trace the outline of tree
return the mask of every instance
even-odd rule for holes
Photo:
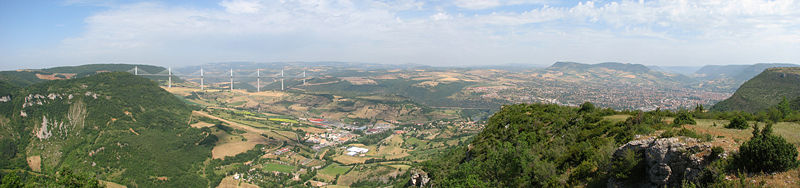
[[[781,121],[784,117],[784,113],[779,110],[778,109],[773,107],[774,108],[770,108],[767,110],[767,114],[768,120],[769,120],[773,122],[777,122]]]
[[[694,125],[696,124],[696,122],[693,117],[689,112],[685,111],[680,111],[677,116],[673,121],[673,125],[677,126],[689,124]]]
[[[23,185],[21,177],[17,174],[17,170],[14,170],[2,178],[2,183],[0,184],[0,188],[12,188],[23,187]]]
[[[699,113],[700,113],[704,112],[704,108],[702,104],[697,104],[695,108],[694,112]]]
[[[579,112],[584,113],[589,113],[594,112],[595,108],[595,107],[592,103],[588,102],[584,102],[586,103],[581,104],[579,111]]]
[[[762,172],[769,173],[786,171],[795,168],[798,164],[797,157],[798,153],[795,146],[788,142],[783,137],[772,134],[772,123],[768,123],[763,130],[759,132],[758,127],[754,127],[753,136],[750,140],[742,144],[739,149],[739,153],[734,158],[734,164],[740,169],[749,172]]]
[[[736,115],[731,119],[729,124],[725,126],[725,128],[742,129],[750,128],[746,120],[743,116],[739,115]]]
[[[781,119],[784,119],[792,115],[794,111],[792,109],[789,100],[784,96],[782,100],[777,106],[777,110],[780,111],[781,115]],[[775,122],[777,122],[776,120]]]

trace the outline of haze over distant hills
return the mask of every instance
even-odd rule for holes
[[[281,90],[281,83],[279,77],[282,69],[285,74],[284,87],[293,90],[346,93],[352,95],[372,94],[399,95],[423,104],[441,107],[448,106],[495,108],[501,104],[525,102],[541,102],[574,105],[590,100],[601,106],[623,109],[645,109],[690,107],[695,104],[713,104],[730,96],[741,83],[767,68],[783,66],[799,66],[792,64],[769,64],[710,66],[700,67],[691,75],[674,72],[687,72],[697,67],[650,67],[639,64],[609,62],[596,64],[588,64],[573,62],[558,62],[546,67],[521,64],[510,64],[499,66],[435,67],[411,64],[396,65],[340,62],[275,62],[267,63],[245,62],[226,62],[184,67],[173,67],[174,83],[182,82],[179,77],[191,80],[195,85],[199,84],[200,68],[205,69],[205,86],[224,88],[229,87],[230,71],[234,69],[234,75],[238,77],[234,85],[238,89],[256,90],[256,70],[260,71],[262,90]],[[44,81],[80,77],[107,71],[131,71],[135,65],[144,73],[166,73],[166,67],[142,65],[110,64],[93,64],[70,67],[58,67],[36,70],[0,71],[0,79],[14,86],[20,87]],[[145,76],[165,84],[167,76]],[[306,87],[301,77],[305,71],[308,78]]]
[[[88,65],[70,66],[56,67],[40,69],[27,69],[11,71],[0,71],[0,80],[18,86],[25,86],[50,80],[60,80],[85,77],[103,72],[123,72],[132,70],[137,67],[144,72],[158,73],[161,72],[166,71],[166,68],[157,66],[147,65],[121,64],[86,64]],[[148,77],[152,79],[157,79],[154,77]]]

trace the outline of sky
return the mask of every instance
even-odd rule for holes
[[[667,66],[696,66],[715,64],[800,63],[800,0],[635,0],[631,1],[485,0],[420,1],[414,0],[193,0],[147,1],[112,0],[20,1],[0,0],[0,70],[100,63],[135,63],[168,66],[184,66],[218,62],[338,61],[395,64],[407,63],[443,66],[522,64],[548,65],[558,61],[570,61],[586,63],[617,62]]]

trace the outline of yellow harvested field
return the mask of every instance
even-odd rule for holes
[[[215,125],[210,123],[200,121],[200,122],[193,124],[189,125],[192,127],[197,128],[210,127]]]
[[[216,146],[212,149],[212,156],[214,159],[223,158],[226,156],[233,156],[237,154],[245,152],[253,148],[257,144],[266,144],[267,140],[260,134],[267,134],[272,132],[264,130],[230,121],[214,116],[202,111],[193,111],[192,113],[195,115],[205,116],[210,118],[219,120],[229,125],[234,128],[246,131],[247,133],[241,135],[248,141],[238,141],[232,140],[231,142],[220,144]]]
[[[400,174],[404,173],[404,171],[399,171],[395,168],[390,167],[386,166],[374,166],[370,167],[362,166],[355,166],[350,172],[346,174],[341,175],[337,181],[337,185],[350,185],[356,182],[365,180],[376,179],[382,179],[380,178],[390,179],[387,177],[395,177]]]
[[[448,77],[440,79],[436,80],[438,81],[443,82],[451,82],[460,81],[460,79],[452,77]]]
[[[346,165],[347,165],[359,163],[364,163],[370,157],[347,156],[349,155],[339,155],[341,156],[334,157],[333,160]]]
[[[41,170],[41,156],[37,155],[35,156],[28,156],[26,160],[29,166],[33,171],[40,172]]]
[[[218,188],[258,188],[258,186],[256,185],[244,182],[243,181],[234,179],[233,176],[228,176],[223,179],[217,187]]]
[[[378,83],[373,80],[363,77],[340,77],[340,79],[347,81],[354,85],[375,85]]]
[[[698,125],[684,125],[684,127],[695,130],[699,133],[707,133],[715,136],[723,136],[724,138],[717,138],[711,143],[716,146],[722,146],[727,151],[733,151],[738,150],[738,146],[752,136],[752,128],[740,130],[738,129],[728,129],[723,127],[729,123],[729,121],[725,120],[696,119]],[[797,134],[797,130],[800,130],[800,123],[780,122],[773,126],[773,132],[785,138],[788,142],[796,145],[800,145],[800,134]],[[760,122],[759,126],[762,128],[766,125]],[[755,122],[749,122],[751,125]],[[798,147],[798,151],[800,151],[800,147]],[[712,126],[716,123],[717,126]]]
[[[412,166],[406,165],[389,165],[387,166],[391,166],[391,167],[403,170],[407,170]]]
[[[258,144],[266,144],[267,142],[266,138],[258,134],[249,132],[241,135],[246,138],[247,141],[242,141],[239,139],[235,139],[225,143],[216,145],[212,150],[212,159],[222,159],[227,156],[235,156],[236,154],[243,153],[254,148]]]
[[[405,157],[409,155],[407,151],[405,153],[401,147],[404,142],[400,135],[395,134],[388,137],[381,142],[385,144],[381,144],[377,149],[371,149],[367,154],[371,156],[378,157],[384,157],[387,159],[393,159]]]
[[[297,128],[303,130],[304,132],[311,133],[317,133],[315,134],[324,133],[327,131],[324,129],[313,127],[299,127],[301,128]]]
[[[337,185],[327,185],[323,187],[327,188],[349,188],[349,186]]]
[[[111,188],[127,188],[127,186],[119,184],[112,182],[101,180],[99,180],[100,185],[103,185],[104,187]]]
[[[161,88],[173,94],[184,95],[184,96],[189,95],[191,95],[192,92],[197,92],[201,90],[198,88],[179,87],[168,87],[162,86]]]

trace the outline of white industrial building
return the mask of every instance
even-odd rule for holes
[[[353,156],[357,154],[364,154],[368,152],[369,150],[369,149],[357,147],[351,147],[346,150],[349,152],[345,153],[350,156]]]

